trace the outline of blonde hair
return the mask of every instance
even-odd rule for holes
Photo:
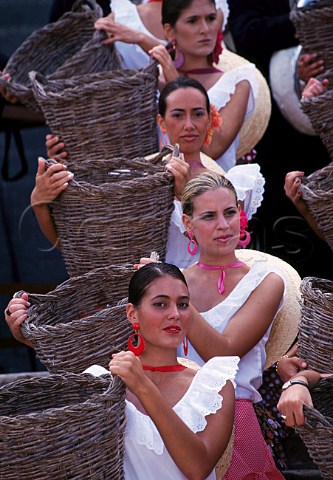
[[[236,204],[238,202],[237,195],[236,191],[233,185],[225,176],[215,172],[204,172],[190,180],[186,185],[183,191],[181,202],[182,208],[183,213],[191,217],[193,213],[193,202],[195,198],[204,193],[208,191],[212,191],[220,188],[224,188],[228,189],[233,192],[235,196]]]

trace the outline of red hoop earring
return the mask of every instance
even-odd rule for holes
[[[239,237],[238,246],[243,247],[247,246],[250,242],[251,238],[250,234],[246,229],[248,225],[248,219],[246,214],[244,210],[240,210],[240,233]]]
[[[132,328],[133,326],[134,332],[129,338],[128,341],[128,350],[132,352],[137,356],[140,356],[143,352],[145,348],[145,344],[142,335],[137,331],[141,328],[139,323],[133,323]]]

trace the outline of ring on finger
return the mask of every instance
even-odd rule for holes
[[[12,312],[10,312],[9,308],[7,308],[5,313],[6,313],[7,316],[11,316]]]

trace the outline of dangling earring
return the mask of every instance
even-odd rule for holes
[[[184,355],[187,356],[188,354],[188,338],[185,336],[183,340],[183,347]]]
[[[164,132],[160,130],[161,131],[160,140],[159,138],[159,143],[160,151],[162,151],[165,146],[169,144],[169,139],[166,132]]]
[[[251,237],[249,233],[246,229],[248,225],[248,219],[246,214],[244,210],[240,210],[240,233],[239,237],[238,246],[243,247],[247,246],[250,242],[251,241]]]
[[[141,328],[139,323],[133,323],[132,328],[133,326],[134,332],[129,338],[128,341],[128,350],[134,353],[136,356],[140,356],[143,352],[145,348],[145,344],[142,335],[137,331]]]
[[[182,67],[185,61],[185,58],[183,53],[181,50],[177,49],[177,44],[176,40],[172,40],[167,48],[172,58],[174,66],[178,70]]]
[[[193,256],[196,254],[197,250],[197,243],[194,238],[194,235],[192,231],[190,231],[188,235],[189,235],[190,240],[188,243],[188,253]]]

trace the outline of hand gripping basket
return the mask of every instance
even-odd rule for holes
[[[316,0],[305,2],[305,6],[293,8],[290,13],[290,18],[296,30],[296,36],[303,48],[304,52],[309,53],[317,53],[324,61],[325,69],[333,68],[333,53],[332,49],[333,35],[332,25],[333,19],[333,2],[330,0]]]
[[[156,60],[151,62],[147,67],[139,70],[115,70],[75,76],[68,79],[51,80],[44,77],[35,72],[30,73],[35,97],[41,108],[47,123],[53,134],[57,135],[64,143],[70,161],[80,164],[88,160],[104,160],[116,156],[125,156],[131,158],[140,155],[144,156],[158,151],[158,141],[156,121],[157,111],[158,72]]]
[[[322,478],[331,480],[333,477],[333,387],[333,377],[329,377],[320,380],[316,387],[310,392],[313,400],[314,408],[304,407],[304,412],[306,419],[306,423],[302,426],[295,429],[302,439],[313,461],[320,471]]]
[[[127,349],[127,341],[131,333],[131,326],[126,317],[125,304],[119,300],[127,298],[129,281],[134,272],[134,267],[130,265],[104,267],[90,272],[85,275],[67,280],[52,291],[46,294],[29,294],[30,305],[28,315],[21,327],[23,335],[32,342],[36,351],[36,355],[51,373],[61,373],[65,372],[80,373],[93,364],[98,364],[107,369],[112,353]]]
[[[301,321],[299,326],[298,345],[298,355],[308,363],[308,368],[324,373],[329,373],[333,371],[333,282],[329,280],[312,277],[305,277],[302,281],[300,286],[302,298],[301,315]]]
[[[52,215],[60,241],[62,253],[67,270],[70,276],[80,275],[96,268],[110,264],[119,265],[126,263],[138,263],[141,257],[149,255],[151,251],[156,251],[161,261],[165,260],[170,219],[174,206],[173,176],[164,170],[163,165],[154,165],[143,159],[114,158],[108,161],[90,162],[90,166],[83,172],[78,170],[73,180],[62,194],[50,204]]]
[[[300,188],[302,193],[302,197],[306,203],[310,211],[316,222],[317,227],[323,234],[326,241],[333,251],[333,224],[332,220],[333,206],[333,161],[321,169],[316,171],[307,177],[303,178]]]
[[[85,45],[92,37],[95,31],[94,24],[95,20],[103,15],[101,9],[95,0],[78,0],[74,5],[72,11],[65,13],[59,20],[33,32],[20,46],[13,54],[10,58],[3,72],[10,74],[12,80],[6,81],[0,78],[0,86],[3,86],[27,107],[38,112],[40,108],[35,99],[28,74],[31,70],[35,70],[44,75],[48,75],[54,72]]]
[[[96,378],[89,374],[78,375],[69,373],[42,378],[21,380],[8,384],[0,389],[0,480],[66,480],[70,479],[109,480],[124,480],[123,464],[125,417],[125,387],[120,378],[107,375]]]

